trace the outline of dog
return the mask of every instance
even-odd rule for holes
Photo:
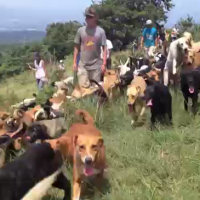
[[[200,42],[198,43],[193,43],[192,49],[189,49],[188,53],[185,57],[185,61],[184,62],[188,68],[189,69],[194,69],[198,67],[200,67]]]
[[[36,106],[36,94],[33,94],[34,97],[33,98],[29,98],[25,99],[21,102],[11,106],[12,109],[21,109],[25,111],[26,111],[30,108],[32,108]]]
[[[171,124],[172,122],[172,97],[169,91],[168,87],[167,87],[162,84],[158,82],[153,82],[149,85],[148,85],[145,91],[145,95],[146,105],[151,108],[151,122],[153,126],[157,120],[158,121],[161,123]]]
[[[71,126],[68,132],[57,139],[51,140],[46,140],[52,147],[54,149],[60,150],[64,158],[71,162],[73,165],[73,200],[79,200],[81,192],[81,182],[85,179],[92,177],[101,179],[103,177],[104,171],[106,167],[105,152],[105,148],[101,133],[94,125],[94,121],[90,114],[83,110],[77,110],[75,115],[81,116],[84,123],[76,123]]]
[[[45,143],[46,144],[37,144],[32,146],[21,156],[15,160],[7,164],[2,168],[0,170],[0,200],[20,200],[18,199],[26,200],[39,200],[46,195],[48,189],[53,185],[59,188],[64,190],[65,194],[63,200],[70,200],[70,193],[71,189],[70,186],[70,182],[65,177],[62,173],[62,168],[63,162],[61,154],[58,152],[54,152],[50,145]]]
[[[95,92],[98,94],[98,95],[104,99],[105,99],[105,95],[107,100],[108,98],[110,101],[113,97],[114,91],[115,90],[117,89],[120,82],[119,75],[117,71],[118,70],[106,70],[105,74],[104,75],[104,79],[102,84],[97,83],[95,80],[89,80],[94,83],[98,86],[99,90]]]
[[[97,87],[93,87],[85,88],[78,85],[76,86],[75,87],[72,93],[70,98],[73,100],[80,99],[94,94],[98,89]]]
[[[131,85],[128,86],[127,91],[128,102],[129,112],[134,114],[133,119],[131,123],[133,125],[135,122],[139,117],[143,116],[143,115],[145,111],[145,103],[143,99],[144,95],[144,91],[146,90],[146,86],[147,86],[145,81],[142,77],[138,76],[136,76],[133,80],[131,84]],[[138,106],[140,107],[138,112]]]
[[[3,120],[4,120],[10,116],[10,113],[2,111],[0,111],[0,119]]]
[[[15,157],[16,157],[16,152],[19,152],[22,148],[22,141],[20,137],[15,139],[10,137],[8,134],[3,134],[5,135],[0,136],[0,168],[4,166],[6,162],[7,163],[8,162]]]
[[[188,108],[188,98],[191,98],[192,100],[192,108],[193,114],[196,114],[197,110],[198,92],[199,94],[200,86],[200,70],[198,67],[197,69],[191,70],[186,70],[181,73],[181,88],[184,99],[184,107],[187,112]]]
[[[55,119],[49,120],[44,120],[36,122],[35,122],[30,126],[27,129],[24,136],[27,141],[31,143],[36,143],[34,142],[39,141],[43,142],[48,139],[52,139],[55,138],[60,137],[62,133],[66,130],[66,125],[65,118],[59,118]]]
[[[119,87],[121,92],[123,92],[126,87],[130,84],[134,77],[133,72],[134,74],[135,66],[131,64],[133,63],[132,58],[132,57],[129,57],[124,65],[121,61],[120,59],[121,64],[117,68],[119,71],[120,80]]]
[[[177,74],[177,67],[181,65],[182,65],[184,58],[188,51],[192,46],[192,36],[190,33],[186,32],[185,32],[182,37],[174,41],[170,44],[169,51],[167,59],[164,70],[164,84],[167,86],[169,83],[169,72],[172,73],[173,76]]]

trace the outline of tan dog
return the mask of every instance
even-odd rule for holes
[[[197,67],[200,67],[200,42],[196,43],[193,43],[192,48],[193,49],[189,49],[188,53],[185,57],[185,61],[183,62],[187,65],[186,66],[193,69]]]
[[[120,82],[119,77],[118,71],[114,70],[106,70],[105,74],[104,75],[104,79],[103,84],[102,86],[108,97],[111,98],[113,97],[113,91]]]
[[[72,98],[79,99],[84,97],[89,96],[95,93],[98,89],[97,87],[92,87],[86,88],[78,86],[76,86],[71,95]]]
[[[156,69],[152,69],[151,71],[145,74],[144,78],[151,79],[155,81],[160,81],[160,78],[161,70]]]
[[[104,170],[106,166],[105,157],[105,149],[100,131],[95,127],[93,118],[91,117],[89,113],[83,110],[77,110],[76,115],[82,116],[84,123],[77,123],[72,125],[68,132],[57,139],[45,141],[49,143],[55,150],[60,150],[64,158],[69,160],[73,165],[73,200],[79,200],[81,192],[81,182],[86,178],[90,177],[99,178],[103,177]]]
[[[132,84],[128,86],[127,92],[128,102],[129,112],[132,113],[133,113],[133,119],[131,123],[133,125],[138,118],[144,115],[146,105],[144,100],[142,99],[144,96],[144,92],[147,86],[145,81],[143,77],[137,76],[133,79]]]
[[[100,83],[102,84],[96,82],[95,80],[90,80],[93,82],[99,87],[98,94],[102,99],[101,101],[103,102],[108,99],[112,99],[113,97],[114,91],[118,88],[117,86],[119,85],[120,81],[119,76],[119,72],[116,70],[106,70],[105,74],[104,75],[104,79],[103,83]]]

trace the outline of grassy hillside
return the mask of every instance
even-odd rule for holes
[[[95,98],[84,99],[75,103],[67,102],[66,109],[67,123],[68,127],[75,121],[74,112],[77,108],[86,109],[95,117],[97,127],[101,130],[106,147],[107,162],[109,167],[106,174],[109,183],[104,185],[104,191],[99,191],[96,189],[95,196],[86,195],[84,200],[177,200],[200,200],[200,141],[200,136],[199,132],[200,126],[200,117],[198,114],[195,118],[183,110],[183,99],[180,92],[176,95],[173,94],[173,127],[162,127],[158,125],[158,129],[153,131],[148,128],[150,123],[149,116],[150,114],[148,108],[146,114],[146,118],[143,125],[132,128],[130,124],[131,119],[128,113],[125,96],[115,99],[106,105],[97,113]],[[24,97],[29,97],[36,90],[34,78],[28,71],[23,74],[9,79],[6,82],[1,84],[1,97],[8,100],[3,102],[8,104],[12,101],[20,100]],[[57,200],[61,200],[63,193],[54,189],[49,192],[54,196],[45,199]],[[68,58],[66,64],[67,73],[71,71],[71,58]],[[72,177],[69,171],[67,176]]]

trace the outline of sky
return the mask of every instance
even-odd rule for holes
[[[30,29],[45,30],[46,26],[50,23],[55,22],[63,22],[71,20],[76,20],[82,22],[84,21],[83,13],[86,7],[87,7],[91,4],[91,0],[0,0],[0,30],[13,30]],[[167,25],[168,27],[172,26],[182,17],[186,17],[188,14],[194,17],[195,20],[200,23],[200,0],[173,0],[175,6],[172,10],[168,15],[169,17]]]

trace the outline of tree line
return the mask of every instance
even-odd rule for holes
[[[150,19],[157,23],[165,23],[167,20],[167,14],[173,6],[172,0],[103,0],[99,2],[93,1],[93,5],[96,9],[99,17],[99,25],[105,29],[107,37],[114,43],[115,50],[124,49],[141,35],[141,33],[147,19]],[[39,43],[25,44],[27,45],[11,46],[6,50],[0,51],[0,79],[20,73],[26,69],[26,64],[33,61],[33,52],[38,51],[41,53],[42,57],[49,62],[57,61],[72,53],[74,44],[74,38],[77,30],[82,24],[76,21],[71,21],[64,23],[53,23],[47,26],[45,39]],[[192,18],[188,17],[187,19],[182,19],[179,24],[179,27],[184,30],[195,29],[199,30],[199,26],[195,25]]]

